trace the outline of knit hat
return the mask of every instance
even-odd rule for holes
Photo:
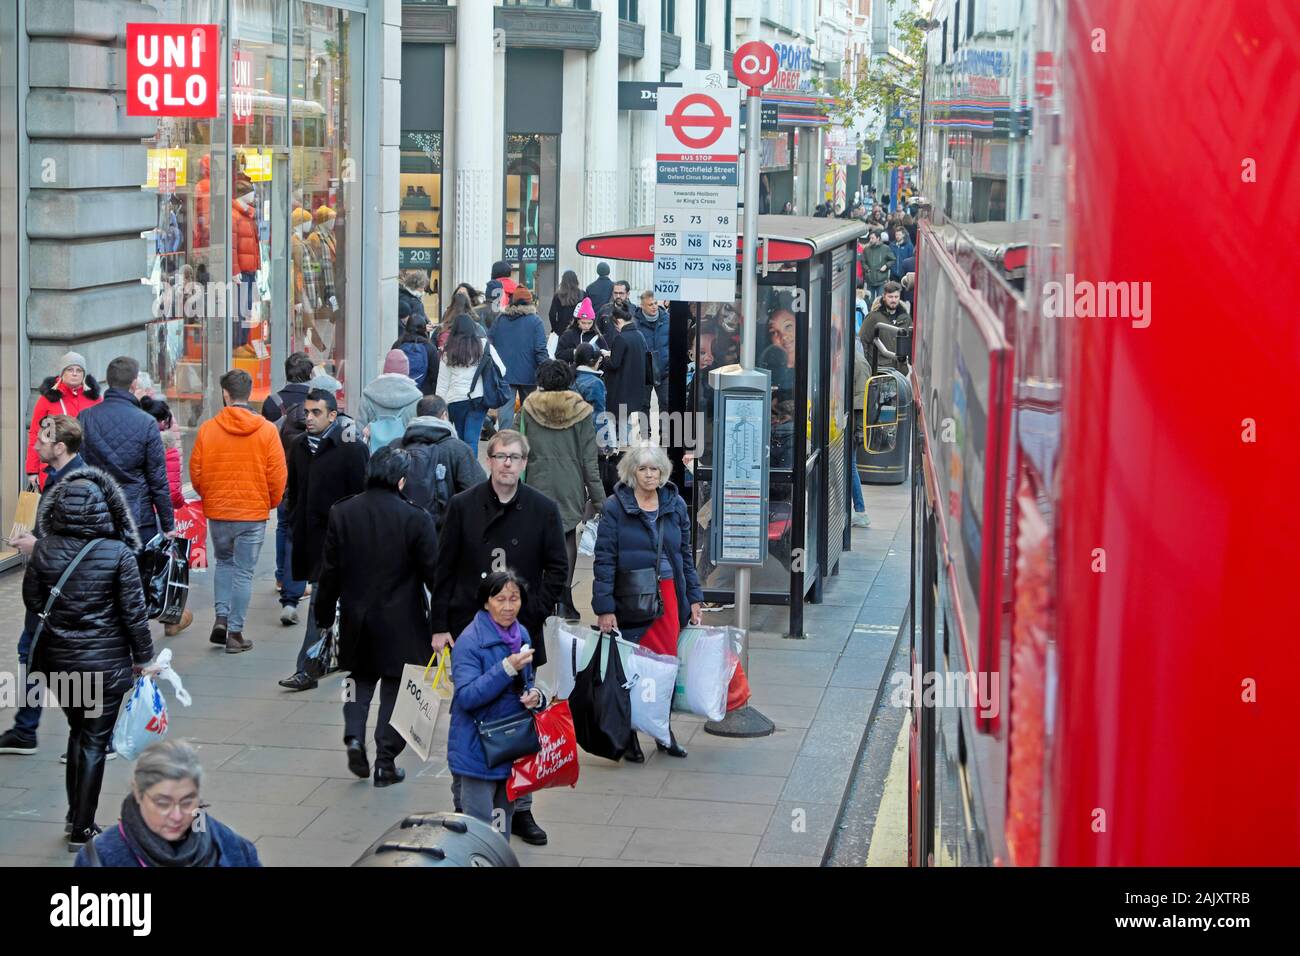
[[[596,270],[599,276],[608,276],[610,273],[610,266],[604,261],[598,263]]]
[[[336,215],[335,210],[327,205],[322,205],[315,210],[314,218],[316,223],[319,224],[327,220],[333,220]]]
[[[291,226],[295,228],[303,223],[311,223],[313,219],[312,213],[300,207],[292,210],[291,217]]]
[[[79,353],[69,351],[62,356],[59,363],[59,375],[61,376],[66,369],[74,366],[79,367],[86,372],[87,364],[85,358]]]
[[[393,349],[388,352],[384,361],[383,370],[384,373],[395,373],[405,375],[409,375],[409,362],[404,352],[399,349]]]
[[[533,303],[533,297],[531,291],[525,286],[521,285],[516,288],[511,297],[511,305],[528,305]]]
[[[575,319],[586,319],[595,320],[595,315],[593,307],[589,297],[584,297],[580,303],[574,308],[574,315]]]

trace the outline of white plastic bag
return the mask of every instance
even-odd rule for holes
[[[600,515],[598,514],[584,523],[582,532],[579,539],[577,553],[586,556],[593,556],[597,537]]]
[[[547,343],[547,350],[550,358],[555,359],[558,346],[559,334],[552,332],[548,334]]]
[[[133,688],[123,702],[114,728],[113,739],[114,750],[125,759],[134,760],[145,747],[164,738],[168,728],[168,717],[165,699],[157,682],[152,674],[146,673],[138,677]],[[157,670],[157,676],[171,683],[177,701],[187,708],[191,703],[191,697],[184,689],[179,676],[170,666],[172,648],[165,648],[145,671]]]
[[[631,721],[633,729],[647,733],[666,746],[671,745],[671,734],[669,726],[671,707],[679,665],[679,658],[657,654],[640,647],[633,647],[628,654],[625,669],[631,705]]]
[[[722,720],[726,714],[728,688],[739,659],[733,649],[732,628],[700,626],[688,626],[680,631],[677,648],[680,664],[677,672],[672,706],[674,710],[696,714],[713,721]]]
[[[598,634],[596,628],[580,622],[553,617],[547,620],[548,627],[554,622],[553,627],[545,628],[547,662],[538,674],[537,683],[543,683],[543,671],[547,680],[543,688],[552,692],[552,700],[567,699],[574,688],[576,672],[581,671],[590,661],[596,647]],[[624,672],[628,673],[630,654],[637,649],[637,645],[623,640],[617,628],[613,633]],[[576,669],[574,665],[574,648],[576,644]]]

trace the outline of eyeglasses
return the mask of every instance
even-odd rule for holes
[[[185,814],[192,814],[201,807],[206,807],[208,804],[201,804],[200,797],[196,796],[184,799],[178,803],[167,798],[150,796],[149,801],[160,814],[168,814],[178,806]]]
[[[509,463],[516,464],[524,460],[526,456],[521,454],[513,453],[495,453],[488,456],[491,459],[500,463],[511,462]]]

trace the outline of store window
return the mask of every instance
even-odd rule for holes
[[[362,216],[358,162],[353,146],[360,146],[363,16],[313,3],[297,2],[293,10],[293,117],[291,146],[290,255],[293,265],[290,292],[293,309],[287,346],[289,351],[305,350],[319,367],[346,385],[348,375],[347,358],[351,348],[359,347]]]
[[[399,219],[399,269],[423,269],[429,276],[428,289],[425,298],[426,314],[436,316],[442,314],[441,277],[441,252],[443,133],[439,131],[403,131],[401,139],[401,161],[400,172],[401,213]]]
[[[145,327],[145,353],[141,365],[153,383],[155,396],[166,400],[181,431],[184,451],[189,454],[198,425],[214,411],[206,402],[212,384],[226,369],[226,334],[230,267],[223,206],[231,202],[231,185],[220,172],[226,169],[226,97],[218,97],[219,117],[212,119],[161,118],[152,137],[145,139],[147,167],[142,189],[156,197],[156,226],[145,234],[145,280],[153,294],[150,318]],[[221,23],[224,15],[225,0],[157,0],[160,22]],[[227,74],[223,65],[223,90]]]
[[[559,136],[544,134],[512,134],[507,137],[505,189],[505,260],[512,265],[514,278],[531,289],[537,301],[548,302],[556,287],[559,145]]]

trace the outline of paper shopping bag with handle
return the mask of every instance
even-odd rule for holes
[[[446,651],[440,655],[435,654],[426,666],[408,665],[404,667],[397,701],[389,722],[422,760],[428,762],[443,702],[450,698],[450,652]],[[434,670],[435,659],[438,665]]]
[[[32,532],[34,528],[38,506],[40,501],[40,494],[32,491],[21,491],[15,509],[10,539]]]

